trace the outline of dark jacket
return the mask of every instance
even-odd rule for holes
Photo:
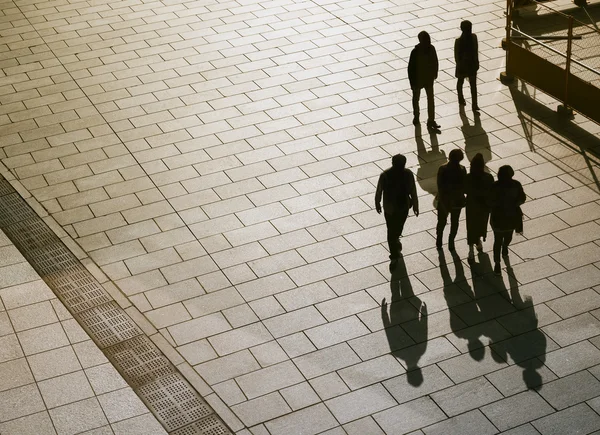
[[[418,207],[418,200],[415,181],[413,173],[408,169],[404,168],[400,169],[391,167],[381,173],[378,183],[375,197],[376,209],[381,202],[382,194],[383,196],[383,206],[385,213],[392,214],[398,211],[406,211],[413,205]]]
[[[454,50],[454,54],[456,66],[455,73],[455,77],[460,78],[475,76],[479,68],[478,49],[478,42],[476,34],[471,34],[471,38],[470,40],[460,37],[455,40]]]
[[[433,85],[434,80],[437,80],[439,65],[436,51],[433,45],[425,46],[419,43],[411,52],[408,67],[408,73],[411,89],[419,89]]]
[[[526,200],[526,196],[521,183],[515,180],[497,181],[493,184],[490,197],[491,213],[491,224],[494,231],[508,231],[518,229],[522,224],[522,213],[520,207]]]
[[[465,181],[467,174],[465,167],[463,165],[451,163],[450,162],[443,165],[438,169],[437,182],[439,206],[444,207],[445,210],[449,211],[454,208],[460,208],[465,206],[465,197],[464,193],[465,189]]]

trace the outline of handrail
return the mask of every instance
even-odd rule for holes
[[[518,29],[511,26],[511,30],[516,31],[522,35],[546,48],[551,51],[567,59],[567,55],[542,42],[535,38],[525,33]],[[599,71],[584,64],[571,57],[571,61],[579,66],[584,68],[595,74],[600,75],[600,71]]]

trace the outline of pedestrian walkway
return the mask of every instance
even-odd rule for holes
[[[5,235],[0,231],[0,434],[5,435],[36,434],[40,435],[73,434],[83,433],[101,435],[161,435],[166,433],[146,407],[37,274]]]
[[[554,101],[519,81],[508,89],[497,80],[503,69],[504,3],[438,0],[417,3],[406,0],[202,1],[165,0],[69,1],[2,1],[0,29],[0,172],[93,274],[213,408],[233,432],[242,435],[338,434],[361,435],[395,434],[590,433],[600,430],[600,185],[598,181],[599,127],[581,117],[559,123]],[[5,336],[26,335],[29,328],[61,328],[60,351],[43,348],[65,363],[34,368],[35,355],[20,341],[32,374],[16,363],[13,377],[0,373],[0,398],[17,389],[37,397],[28,408],[0,408],[1,424],[30,424],[38,417],[61,433],[81,433],[93,426],[60,429],[56,419],[61,406],[92,406],[106,432],[136,434],[125,424],[151,418],[140,404],[119,407],[132,393],[88,341],[64,341],[82,333],[46,287],[32,295],[22,290],[16,299],[33,297],[21,331],[9,311],[19,309],[0,294],[11,323]],[[512,165],[526,192],[524,235],[515,238],[500,278],[491,274],[489,237],[473,267],[468,265],[464,224],[459,230],[456,255],[435,250],[435,173],[452,148],[461,147],[469,158],[481,151],[494,174],[502,164]],[[396,153],[404,153],[417,179],[421,215],[408,217],[402,242],[404,258],[390,275],[384,222],[374,209],[376,179]],[[436,113],[441,135],[414,126],[406,66],[420,30],[428,30],[441,62],[436,86]],[[481,116],[459,111],[455,88],[453,48],[462,19],[469,19],[479,39],[481,69],[478,73]],[[115,392],[95,389],[95,369],[114,380]],[[75,393],[57,396],[49,385],[71,384]],[[97,364],[84,362],[79,347],[87,347]],[[23,426],[15,434],[37,434]]]

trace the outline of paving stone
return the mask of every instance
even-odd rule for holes
[[[428,427],[423,430],[426,435],[433,435],[453,433],[479,435],[490,434],[496,434],[497,430],[486,418],[479,410],[474,410],[446,420]]]
[[[335,298],[335,294],[325,282],[321,281],[315,283],[293,289],[277,294],[276,297],[279,302],[287,311],[291,311],[308,306],[309,305],[317,304],[317,307],[323,305],[318,303]]]
[[[348,435],[358,435],[368,433],[374,435],[384,435],[384,433],[381,429],[373,419],[372,417],[366,417],[354,421],[344,425],[344,429]]]
[[[283,397],[293,410],[296,410],[310,406],[320,402],[319,398],[309,383],[307,381],[280,390]]]
[[[359,336],[367,334],[369,331],[359,319],[355,316],[352,316],[334,321],[306,330],[305,332],[308,337],[313,343],[319,349],[343,342]]]
[[[287,434],[301,427],[304,434],[317,434],[334,427],[338,424],[335,419],[323,404],[318,404],[273,420],[265,423],[270,433],[275,435],[282,434]]]
[[[596,365],[600,363],[600,351],[588,341],[581,341],[581,342],[550,352],[546,356],[545,365],[557,375],[562,377]]]
[[[592,263],[600,260],[600,247],[594,243],[588,243],[588,244],[577,246],[554,254],[551,256],[564,267],[569,270]]]
[[[339,371],[339,375],[350,388],[354,390],[397,376],[405,372],[403,368],[392,355],[386,355],[348,367]]]
[[[339,422],[343,424],[348,422],[396,405],[395,401],[380,383],[375,385],[351,392],[326,401],[325,403],[329,409]],[[378,420],[376,413],[375,419]],[[379,422],[380,426],[383,423]]]
[[[582,433],[589,433],[596,431],[600,428],[600,417],[585,404],[580,404],[564,410],[538,420],[532,423],[542,434],[559,434],[574,431]]]
[[[481,410],[486,416],[499,430],[504,431],[552,413],[552,409],[538,394],[533,391],[528,391],[504,399],[489,405],[484,406]]]
[[[587,289],[547,302],[547,306],[564,319],[570,317],[586,312],[600,307],[600,295],[591,289]]]
[[[470,410],[478,408],[487,404],[504,398],[485,377],[479,377],[440,391],[431,394],[431,397],[436,403],[448,416],[452,417]]]
[[[245,425],[250,426],[272,419],[291,412],[291,410],[280,395],[277,393],[273,393],[233,406],[232,410]]]
[[[402,434],[411,432],[416,429],[432,424],[445,419],[446,417],[443,413],[430,398],[426,397],[399,405],[382,412],[375,414],[374,418],[377,422],[384,430],[386,434]]]
[[[588,313],[584,313],[584,314],[544,327],[544,332],[550,336],[553,340],[561,346],[566,346],[576,342],[600,335],[600,322],[594,317]]]
[[[403,403],[425,396],[429,395],[434,392],[453,385],[453,383],[436,364],[424,367],[421,371],[421,376],[417,377],[409,376],[410,372],[406,374],[398,376],[383,382],[384,387],[389,391],[398,403]]]
[[[344,343],[339,344],[294,358],[294,362],[298,368],[307,379],[313,378],[360,362],[359,358],[357,357],[348,345]]]
[[[600,382],[586,370],[569,375],[546,384],[541,388],[539,392],[542,397],[556,409],[560,410],[595,397],[599,396]]]

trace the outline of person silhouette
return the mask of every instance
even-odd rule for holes
[[[417,125],[420,121],[420,113],[419,102],[421,93],[421,89],[425,89],[427,97],[428,116],[427,123],[427,127],[435,130],[440,128],[440,125],[436,123],[435,118],[434,87],[434,82],[437,78],[438,74],[439,66],[437,54],[435,48],[431,43],[431,36],[425,31],[421,31],[418,35],[419,42],[411,52],[408,65],[408,75],[410,84],[413,94],[412,101],[414,118],[412,124]]]
[[[461,128],[465,141],[465,153],[468,160],[472,160],[477,153],[482,153],[485,162],[492,160],[492,155],[489,140],[487,133],[482,126],[481,117],[478,112],[475,112],[474,117],[474,123],[470,124],[469,119],[466,114],[463,106],[459,106],[459,113],[462,123]]]
[[[520,207],[525,201],[526,197],[521,183],[513,179],[514,171],[510,165],[504,165],[499,168],[497,175],[498,179],[492,186],[490,197],[491,207],[491,225],[494,232],[494,244],[493,248],[494,258],[494,274],[501,275],[500,254],[506,259],[509,254],[508,247],[512,239],[514,231],[522,232],[522,213]]]
[[[467,20],[461,22],[460,26],[462,33],[460,37],[455,40],[454,53],[456,67],[455,72],[455,76],[457,79],[457,93],[460,106],[465,106],[466,102],[463,93],[464,78],[468,78],[471,92],[472,102],[472,110],[475,112],[479,111],[477,100],[477,94],[476,75],[479,68],[478,49],[478,43],[477,36],[472,33],[472,23]]]
[[[375,195],[375,206],[377,213],[381,214],[382,210],[381,203],[382,195],[383,197],[383,207],[387,230],[387,238],[391,260],[390,269],[395,267],[403,246],[399,240],[401,236],[411,206],[416,217],[419,215],[419,206],[414,177],[413,173],[406,167],[406,157],[400,153],[392,157],[392,167],[385,170],[380,175]]]
[[[471,161],[470,170],[465,179],[466,211],[467,242],[469,247],[468,260],[474,261],[474,246],[477,246],[477,251],[482,252],[483,248],[482,241],[486,239],[489,216],[489,201],[491,189],[494,182],[493,176],[485,171],[485,162],[481,153],[477,153]]]
[[[406,268],[404,258],[400,256],[396,270],[392,274],[390,284],[392,296],[388,315],[386,299],[382,298],[381,313],[382,321],[391,353],[398,359],[405,361],[407,373],[407,381],[414,386],[422,385],[423,379],[422,369],[418,366],[418,361],[425,352],[427,345],[428,324],[427,307],[414,293]],[[412,320],[418,325],[413,330],[413,336],[419,343],[405,348],[400,340],[401,333],[399,324]],[[412,306],[419,307],[416,320],[412,311],[403,310],[399,300],[411,298]]]
[[[467,173],[465,167],[460,164],[464,157],[462,150],[458,149],[453,149],[449,154],[447,163],[439,167],[437,175],[438,202],[437,207],[436,246],[440,250],[442,247],[443,232],[447,222],[449,214],[451,221],[448,248],[452,252],[455,248],[454,241],[458,231],[459,222],[461,210],[465,205],[464,184]]]

